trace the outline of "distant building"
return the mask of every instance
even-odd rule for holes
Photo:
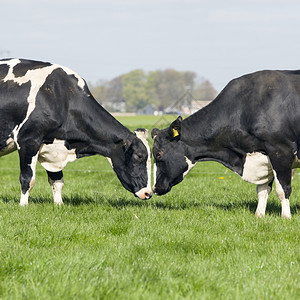
[[[176,109],[178,108],[173,105],[170,106],[164,109],[163,113],[166,114],[180,115],[182,113],[180,109]]]
[[[204,107],[210,103],[211,101],[212,100],[207,101],[193,100],[189,103],[184,103],[181,108],[182,112],[182,114],[186,115],[190,115],[196,112],[200,109]]]
[[[137,113],[139,115],[154,115],[155,109],[151,104],[146,105],[144,108],[138,110]]]
[[[125,99],[122,99],[122,100],[110,102],[110,101],[103,102],[102,105],[104,108],[111,112],[119,112],[123,113],[126,112],[126,103]]]

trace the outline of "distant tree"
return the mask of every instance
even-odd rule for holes
[[[124,76],[119,76],[109,81],[101,81],[95,84],[96,85],[89,84],[91,91],[93,95],[97,100],[97,101],[101,103],[106,102],[118,102],[122,100],[123,96],[123,86],[122,77]]]
[[[212,100],[216,97],[217,93],[217,92],[209,80],[204,80],[197,85],[194,90],[193,93],[194,98],[198,100]]]
[[[95,84],[93,84],[89,83],[89,86],[92,93],[95,98],[99,103],[103,103],[107,97],[107,84],[109,84],[105,81],[99,81]]]
[[[157,90],[159,83],[158,75],[158,71],[150,71],[148,74],[147,79],[145,83],[145,90],[149,98],[149,103],[153,105],[157,108],[161,105],[160,104],[161,101],[157,92]]]
[[[148,84],[146,85],[148,88],[148,93],[150,90],[151,99],[153,103],[157,109],[162,110],[173,104],[178,101],[179,97],[181,97],[185,92],[187,88],[193,88],[194,84],[194,78],[196,77],[196,73],[188,71],[186,72],[180,72],[173,69],[167,69],[163,71],[158,71],[150,72],[148,78]]]
[[[172,69],[151,71],[147,73],[142,70],[134,70],[126,74],[117,77],[109,81],[102,81],[91,87],[91,91],[98,101],[109,109],[116,109],[119,103],[126,102],[126,111],[131,112],[135,112],[148,104],[152,104],[157,110],[163,110],[173,105],[184,96],[187,91],[192,95],[194,99],[201,100],[212,100],[216,95],[216,91],[210,81],[202,79],[201,81],[196,83],[197,73],[189,71],[182,72]]]
[[[134,70],[122,76],[122,83],[123,85],[122,94],[126,102],[126,110],[130,112],[134,112],[144,107],[149,103],[149,99],[146,93],[145,87],[146,77],[146,76],[143,70]]]
[[[124,98],[123,93],[123,76],[119,76],[115,78],[108,82],[107,87],[107,92],[106,96],[108,100],[109,99],[110,102],[119,102]]]

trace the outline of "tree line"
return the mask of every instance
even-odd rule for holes
[[[217,93],[211,82],[203,78],[199,79],[196,73],[191,71],[179,71],[172,69],[161,70],[146,72],[144,70],[138,69],[114,78],[108,81],[101,81],[94,85],[91,85],[91,90],[96,99],[109,110],[117,110],[114,104],[123,102],[127,112],[135,112],[150,104],[157,110],[162,111],[176,103],[181,96],[188,91],[192,94],[194,99],[199,100],[210,100],[214,99]]]

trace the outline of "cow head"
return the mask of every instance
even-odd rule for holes
[[[144,129],[137,129],[134,134],[130,134],[127,138],[120,143],[117,144],[116,149],[112,153],[110,160],[113,169],[124,187],[125,188],[141,199],[145,200],[151,198],[152,194],[151,187],[151,152],[147,140],[148,134],[148,130]]]
[[[154,141],[153,145],[154,167],[154,181],[153,192],[158,195],[163,195],[170,191],[171,187],[181,182],[186,174],[187,174],[194,165],[188,158],[188,150],[186,144],[181,139],[181,126],[182,118],[178,117],[170,126],[171,127],[161,130],[153,129],[151,134]]]

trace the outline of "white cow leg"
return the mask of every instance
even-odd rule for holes
[[[29,191],[27,191],[24,195],[21,191],[20,203],[20,206],[24,206],[28,205]]]
[[[62,197],[62,191],[64,184],[63,175],[62,171],[57,172],[53,172],[47,171],[48,177],[48,181],[51,187],[53,195],[54,201],[54,203],[58,205],[62,205],[63,204]]]
[[[269,184],[267,183],[265,184],[257,185],[258,204],[257,207],[255,214],[256,217],[259,218],[265,216],[266,207],[269,194],[271,192],[271,188]]]
[[[276,192],[279,199],[281,203],[281,214],[282,218],[284,218],[291,219],[291,215],[289,199],[285,197],[285,194],[283,189],[282,186],[277,178],[275,170],[274,172]]]
[[[289,199],[284,199],[282,200],[281,201],[281,205],[282,209],[281,214],[282,218],[284,218],[291,219],[291,215],[290,206]]]
[[[35,155],[35,156],[31,158],[31,163],[27,165],[25,171],[23,165],[23,163],[21,163],[21,172],[20,176],[21,188],[22,189],[21,193],[20,202],[20,206],[24,206],[28,205],[28,203],[29,193],[34,186],[35,184],[36,169],[37,159],[38,155]],[[31,172],[31,176],[27,174],[29,174],[29,169]],[[20,160],[21,162],[21,157]]]
[[[49,178],[48,179],[48,180],[52,190],[54,201],[55,204],[59,205],[63,204],[62,197],[62,191],[64,184],[64,183],[63,179],[59,180],[53,180]]]

